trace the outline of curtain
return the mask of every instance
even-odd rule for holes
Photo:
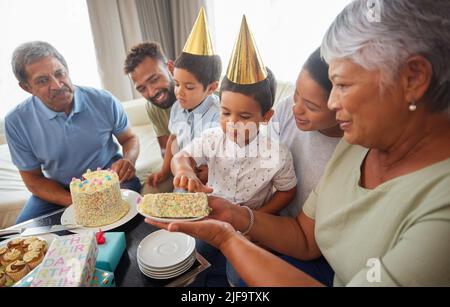
[[[197,17],[201,7],[206,5],[205,1],[197,0],[184,1],[182,0],[170,0],[170,6],[172,19],[172,23],[174,44],[174,48],[177,57],[181,53],[184,46],[192,28]],[[210,17],[208,13],[207,14],[208,20],[212,20]],[[212,22],[208,22],[209,27]],[[212,31],[211,26],[209,31]]]
[[[87,2],[96,51],[98,65],[103,87],[112,93],[122,101],[141,97],[135,90],[131,80],[123,72],[123,64],[127,53],[131,47],[144,41],[155,41],[160,43],[168,58],[175,59],[181,52],[201,7],[206,7],[210,28],[214,27],[208,8],[205,0],[86,0]]]
[[[96,51],[99,72],[103,88],[109,91],[121,101],[138,98],[139,94],[135,91],[131,80],[123,73],[123,64],[127,53],[133,45],[140,43],[142,39],[135,2],[127,0],[86,0],[87,2]]]
[[[144,41],[152,41],[159,42],[167,56],[171,59],[174,59],[175,51],[174,46],[173,33],[174,33],[171,22],[170,1],[164,0],[135,0],[140,25]]]
[[[165,53],[170,59],[174,59],[180,54],[182,50],[201,7],[206,5],[206,1],[202,0],[135,0],[139,17],[139,21],[144,41],[156,41],[160,43]]]

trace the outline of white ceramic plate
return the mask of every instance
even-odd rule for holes
[[[138,203],[137,209],[139,214],[143,215],[143,216],[153,220],[156,221],[166,223],[177,222],[181,222],[196,221],[204,218],[207,216],[202,217],[184,218],[166,218],[156,217],[149,215],[145,213],[140,210],[140,206]]]
[[[183,266],[191,260],[196,258],[195,249],[194,252],[187,258],[183,261],[176,265],[164,268],[156,268],[152,267],[147,264],[138,256],[137,259],[139,266],[149,271],[149,272],[162,273],[170,273],[178,269]]]
[[[184,262],[183,264],[173,268],[171,270],[165,271],[156,271],[149,269],[146,268],[142,263],[138,261],[138,265],[140,269],[146,271],[146,272],[151,274],[164,276],[171,275],[182,270],[187,266],[191,266],[194,261],[195,263],[196,257],[189,257],[187,262]]]
[[[137,256],[149,267],[156,268],[167,268],[181,263],[191,256],[195,248],[195,239],[192,237],[183,233],[175,232],[169,232],[165,230],[159,230],[150,234],[141,241],[137,249]]]
[[[138,212],[137,207],[142,198],[137,192],[130,190],[125,189],[121,189],[122,194],[122,198],[129,204],[129,210],[127,214],[117,221],[111,224],[97,227],[80,227],[69,231],[76,233],[80,233],[88,231],[92,231],[96,232],[100,229],[103,231],[107,231],[118,227],[126,223],[136,216]],[[61,217],[61,225],[76,224],[75,218],[75,214],[73,206],[69,206],[63,213]]]
[[[152,272],[148,272],[148,271],[139,266],[140,269],[142,273],[148,277],[155,279],[168,279],[173,278],[182,274],[187,271],[191,268],[195,261],[195,258],[191,260],[193,261],[188,262],[187,264],[175,271],[171,273],[167,274],[156,274]]]

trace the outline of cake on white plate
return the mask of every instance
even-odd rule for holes
[[[140,206],[143,213],[151,216],[165,218],[191,218],[208,216],[211,210],[208,205],[208,200],[205,193],[158,193],[156,194],[146,194],[144,197]]]
[[[75,215],[75,222],[80,225],[90,227],[97,227],[111,224],[122,218],[129,210],[129,206],[127,202],[122,199],[118,175],[114,171],[108,170],[99,170],[93,171],[88,170],[83,176],[82,180],[74,178],[70,184],[70,189]]]

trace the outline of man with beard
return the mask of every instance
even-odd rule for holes
[[[136,89],[146,100],[146,106],[149,118],[152,124],[163,155],[170,135],[168,126],[171,108],[176,100],[174,92],[174,81],[172,77],[174,66],[174,62],[166,58],[159,44],[152,42],[150,43],[144,43],[134,46],[127,55],[124,66],[124,72],[129,75],[134,84]]]
[[[172,105],[176,102],[176,97],[174,92],[175,84],[173,79],[174,61],[168,60],[159,44],[155,42],[147,42],[136,45],[129,51],[124,64],[124,71],[132,80],[136,89],[146,100],[146,108],[161,150],[162,156],[164,156],[168,140],[171,134],[168,127]],[[173,188],[172,175],[166,180],[155,183],[149,175],[146,183],[143,188],[142,194],[166,192],[172,192]],[[203,165],[195,169],[198,174],[205,174],[199,178],[206,184],[207,178],[207,166]]]
[[[141,188],[139,180],[135,175],[135,163],[139,153],[139,144],[137,136],[132,132],[126,115],[119,101],[107,91],[73,85],[69,75],[67,63],[60,53],[52,46],[45,42],[36,41],[22,44],[14,52],[12,58],[12,68],[21,88],[32,95],[8,114],[5,120],[6,137],[13,162],[18,168],[25,184],[32,194],[16,221],[18,223],[71,205],[72,201],[68,186],[73,177],[81,177],[87,169],[110,168],[118,174],[122,188],[129,189],[140,192]],[[119,147],[113,140],[114,135],[122,147],[123,155],[119,154]]]

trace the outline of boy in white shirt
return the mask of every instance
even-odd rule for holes
[[[235,50],[231,59],[226,76],[222,82],[221,89],[221,103],[220,128],[214,128],[204,131],[201,137],[195,139],[181,151],[173,157],[171,165],[174,176],[174,187],[188,190],[189,192],[202,191],[221,197],[240,205],[248,206],[249,208],[275,214],[284,208],[295,196],[297,183],[291,153],[287,147],[259,132],[259,124],[268,122],[273,114],[272,108],[275,95],[275,80],[270,70],[264,67],[252,40],[236,44],[241,50]],[[208,181],[205,187],[195,173],[195,167],[202,164],[208,164]],[[244,18],[241,28],[241,32],[250,34]],[[249,75],[244,70],[249,66],[258,68],[258,72],[252,71]],[[251,57],[237,58],[243,54],[255,55]],[[241,63],[248,60],[254,63]]]
[[[250,210],[258,210],[269,213],[276,214],[288,205],[296,195],[297,182],[291,154],[287,147],[260,133],[259,128],[261,123],[267,123],[273,115],[273,107],[276,87],[274,76],[263,64],[256,48],[244,16],[238,40],[235,46],[226,75],[221,84],[221,103],[220,128],[214,128],[204,131],[200,138],[196,138],[172,159],[171,167],[174,175],[174,187],[188,190],[190,192],[201,191],[222,197],[238,205],[246,206]],[[224,259],[218,250],[201,241],[197,241],[197,249],[213,266],[213,271],[208,275],[214,275],[214,269],[220,269]],[[195,166],[203,163],[208,164],[208,183],[204,186],[195,173]],[[230,263],[226,262],[226,273],[229,284],[236,285],[239,277]]]

